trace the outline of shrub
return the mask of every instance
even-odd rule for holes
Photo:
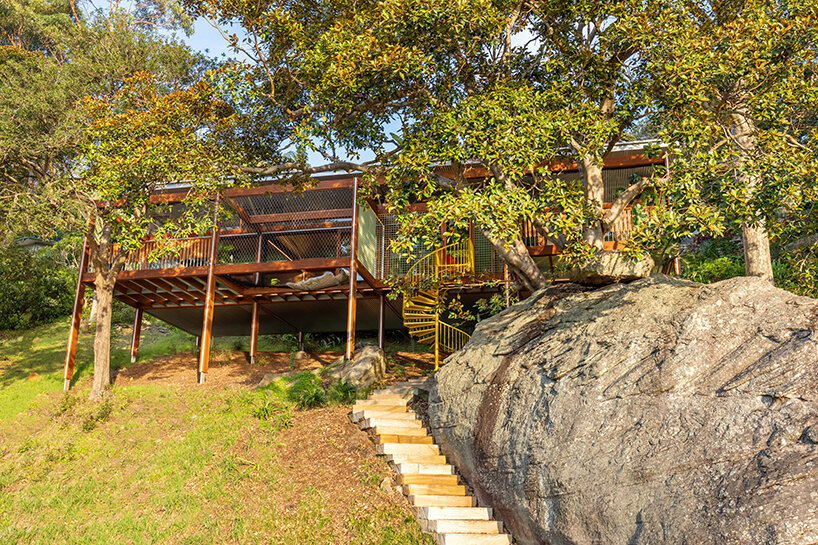
[[[48,322],[69,314],[72,310],[76,280],[76,273],[64,268],[47,258],[47,254],[42,253],[33,254],[20,247],[14,246],[0,250],[0,329],[22,329]]]
[[[357,398],[358,388],[347,381],[343,381],[339,378],[337,383],[333,384],[327,391],[327,397],[329,402],[339,404],[352,404]]]
[[[682,276],[695,281],[705,283],[710,283],[738,276],[744,275],[745,271],[741,245],[731,238],[706,240],[682,257]]]
[[[321,379],[317,376],[310,373],[303,373],[296,375],[291,381],[290,394],[290,399],[294,402],[301,408],[311,408],[322,404],[326,402],[326,393],[321,384]]]

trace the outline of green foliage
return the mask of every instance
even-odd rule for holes
[[[89,432],[95,429],[98,424],[106,422],[110,417],[113,411],[113,399],[109,396],[104,399],[95,410],[86,415],[81,424],[81,430],[85,432]]]
[[[684,3],[669,2],[664,9],[664,25],[646,30],[644,56],[654,84],[652,91],[658,102],[654,122],[664,140],[673,143],[672,179],[658,188],[673,206],[675,217],[668,223],[665,215],[655,216],[655,239],[679,237],[693,231],[717,236],[740,229],[743,224],[766,227],[774,241],[790,223],[803,216],[804,209],[813,207],[818,184],[816,180],[818,150],[815,116],[818,111],[818,84],[814,68],[818,30],[813,21],[818,2],[781,2],[765,0],[733,3],[706,2],[702,11],[691,9]]]
[[[258,419],[271,422],[274,431],[290,427],[292,424],[292,412],[290,403],[274,391],[267,389],[261,389],[259,394],[260,400],[251,413]]]
[[[327,390],[326,398],[329,403],[347,405],[351,404],[358,399],[358,392],[357,387],[346,381],[343,381],[339,378],[337,382],[331,385]]]
[[[54,320],[71,312],[73,304],[73,294],[76,284],[76,273],[58,266],[43,253],[34,254],[13,244],[0,252],[0,329],[22,329]]]
[[[773,269],[776,286],[796,294],[818,298],[818,244],[811,247],[799,250],[783,252],[773,263]]]
[[[319,406],[325,403],[327,399],[327,395],[322,385],[320,377],[311,373],[301,373],[290,379],[290,390],[289,395],[290,399],[303,409],[315,407]]]

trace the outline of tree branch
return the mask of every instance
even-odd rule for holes
[[[643,177],[639,182],[630,185],[623,193],[622,192],[612,204],[610,209],[605,212],[602,219],[604,232],[608,232],[626,207],[651,184],[652,178],[647,178]]]

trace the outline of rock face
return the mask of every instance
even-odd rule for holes
[[[661,275],[590,292],[575,285],[546,289],[479,325],[468,346],[445,361],[430,396],[430,422],[437,440],[475,488],[479,499],[492,506],[520,544],[697,544],[812,544],[818,539],[818,301],[779,290],[758,279],[737,278],[706,286]]]
[[[568,271],[568,276],[571,281],[585,284],[600,285],[606,285],[614,283],[631,281],[650,276],[654,265],[653,259],[649,256],[639,260],[628,259],[622,255],[621,251],[613,250],[598,253],[593,259],[587,261],[579,266]]]
[[[366,388],[383,379],[386,371],[386,361],[384,352],[375,346],[363,346],[355,351],[351,360],[344,363],[342,357],[327,370],[327,375],[333,378],[348,382],[359,388]]]

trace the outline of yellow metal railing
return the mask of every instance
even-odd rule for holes
[[[414,288],[411,297],[408,293],[404,298],[403,313],[404,324],[413,336],[417,337],[423,342],[432,342],[435,350],[435,369],[439,368],[440,350],[453,352],[462,348],[471,337],[464,331],[440,321],[438,305],[441,300],[441,293],[442,286],[463,276],[475,273],[475,256],[473,243],[469,238],[453,244],[446,245],[424,256],[411,266],[405,277],[405,282]]]

